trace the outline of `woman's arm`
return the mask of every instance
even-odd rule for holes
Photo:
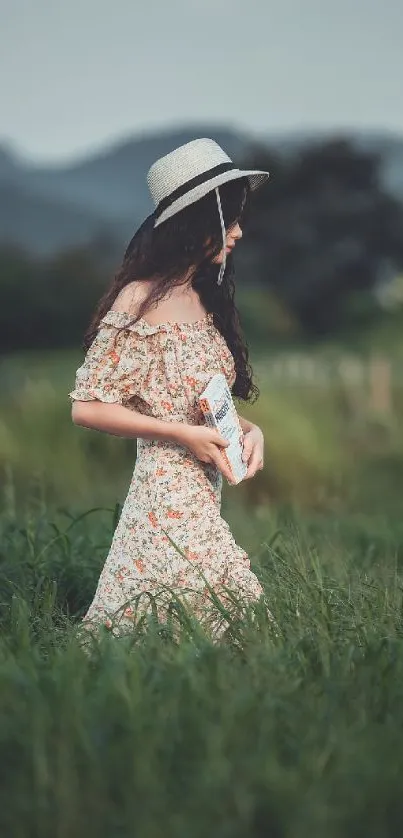
[[[167,439],[178,443],[181,439],[183,428],[183,423],[169,422],[145,415],[141,413],[118,404],[108,404],[95,400],[90,401],[74,401],[72,409],[72,419],[75,424],[105,432],[114,435],[133,438]],[[255,427],[253,423],[243,417],[238,416],[243,434]]]
[[[105,403],[98,400],[83,401],[75,400],[72,407],[72,420],[74,424],[118,436],[129,438],[159,439],[180,442],[183,434],[183,423],[166,421],[151,417],[117,403]]]
[[[72,419],[74,424],[119,436],[130,438],[157,439],[170,441],[186,447],[199,459],[205,462],[214,463],[229,483],[233,485],[233,477],[231,469],[218,448],[229,444],[216,429],[210,428],[206,425],[197,426],[183,422],[175,422],[167,421],[143,414],[119,403],[106,403],[96,399],[87,401],[81,400],[74,400],[72,410]]]

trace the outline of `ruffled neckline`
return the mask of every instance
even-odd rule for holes
[[[128,329],[142,335],[147,335],[154,334],[160,331],[197,331],[213,323],[213,313],[209,312],[202,318],[195,321],[168,321],[156,324],[150,324],[144,318],[140,318],[136,323],[129,323],[133,319],[133,315],[128,313],[110,309],[101,320],[102,323],[114,326],[121,328],[127,324]]]

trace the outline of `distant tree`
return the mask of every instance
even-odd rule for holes
[[[51,258],[35,258],[17,246],[5,245],[0,248],[0,295],[2,302],[0,309],[0,351],[5,352],[18,349],[44,348],[61,346],[80,345],[96,299],[103,293],[107,278],[100,266],[98,252],[85,247],[67,250]]]
[[[343,312],[350,293],[371,288],[376,284],[385,265],[401,270],[403,263],[403,206],[385,191],[380,181],[380,159],[378,155],[357,150],[347,139],[337,139],[305,148],[293,156],[278,156],[267,151],[265,146],[253,146],[242,164],[247,168],[257,168],[270,171],[270,181],[253,195],[246,219],[245,245],[256,281],[270,287],[298,318],[305,330],[319,334],[342,325]]]

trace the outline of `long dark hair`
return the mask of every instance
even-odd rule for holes
[[[232,253],[227,253],[226,267],[221,285],[216,284],[220,264],[211,262],[222,250],[222,233],[216,197],[214,190],[154,228],[155,213],[151,214],[136,232],[127,247],[121,266],[115,275],[109,288],[101,298],[84,337],[84,350],[88,350],[95,336],[102,318],[112,306],[116,298],[123,288],[134,281],[148,279],[156,280],[148,295],[140,305],[130,324],[143,317],[153,304],[162,299],[172,287],[190,282],[207,312],[212,312],[214,324],[224,338],[234,358],[236,377],[232,390],[233,395],[245,401],[255,401],[261,392],[252,381],[253,371],[248,362],[249,354],[247,344],[242,333],[238,311],[235,304],[234,266]],[[227,231],[240,220],[250,189],[248,178],[238,178],[219,186],[224,223]]]

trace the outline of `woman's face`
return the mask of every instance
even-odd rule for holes
[[[225,249],[227,254],[232,251],[236,244],[237,240],[242,237],[242,231],[240,226],[237,221],[236,224],[229,228],[226,233],[226,247]],[[224,255],[224,249],[222,248],[220,252],[217,256],[212,259],[212,262],[219,264],[223,261]]]

